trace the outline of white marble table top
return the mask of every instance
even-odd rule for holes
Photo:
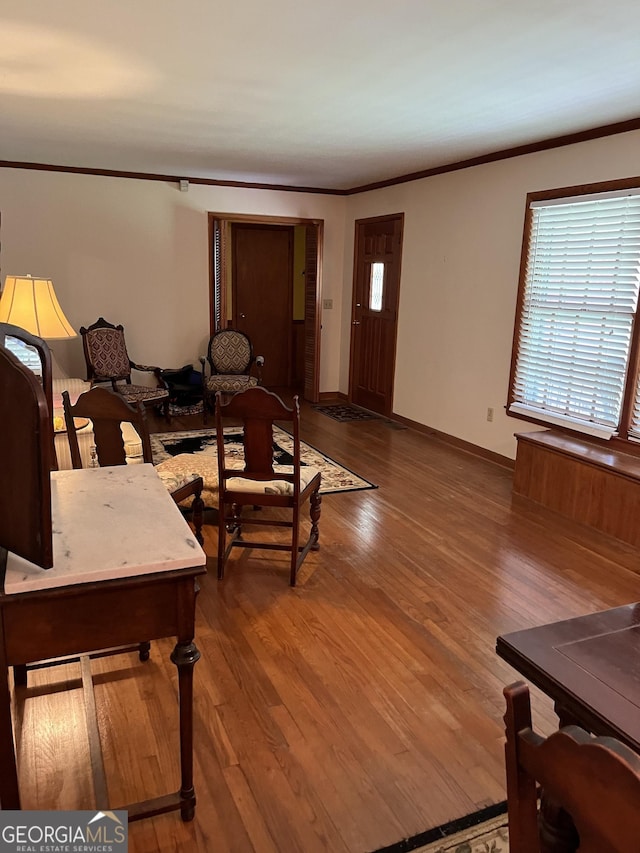
[[[57,471],[51,473],[53,541],[54,566],[49,569],[43,569],[11,553],[8,557],[4,589],[5,594],[14,594],[89,582],[138,576],[151,573],[205,566],[206,557],[189,526],[152,466],[146,463],[140,465]]]

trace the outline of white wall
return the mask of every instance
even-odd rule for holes
[[[322,295],[334,299],[334,310],[324,314],[321,346],[320,391],[333,391],[339,386],[341,317],[339,308],[343,283],[345,198],[325,195],[194,185],[185,194],[173,183],[75,174],[0,168],[1,275],[28,273],[52,278],[62,307],[75,329],[93,322],[100,316],[125,326],[129,354],[134,361],[174,368],[198,359],[209,336],[208,280],[208,211],[325,219]],[[74,377],[86,375],[80,337],[67,342],[50,343],[61,367]]]
[[[130,355],[136,360],[173,368],[197,359],[208,337],[208,211],[321,218],[325,221],[322,296],[333,300],[333,309],[322,312],[320,392],[348,391],[354,221],[358,218],[400,212],[405,214],[394,413],[506,456],[515,457],[514,432],[536,428],[505,415],[526,192],[640,175],[640,130],[631,133],[506,160],[349,197],[192,185],[185,194],[173,183],[0,168],[1,274],[47,275],[53,279],[62,305],[75,329],[92,322],[100,315],[125,325]],[[85,375],[80,338],[51,344],[62,366],[72,375]],[[486,408],[494,408],[494,423],[486,422]]]
[[[401,212],[405,214],[395,385],[393,411],[399,415],[503,455],[515,458],[514,432],[535,430],[536,426],[505,416],[526,196],[528,192],[636,176],[640,175],[640,131],[484,165],[348,197],[346,225],[340,389],[348,388],[349,349],[354,221],[359,218]],[[494,407],[494,422],[486,422],[487,407]]]

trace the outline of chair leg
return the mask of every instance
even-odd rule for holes
[[[291,561],[290,570],[290,586],[294,587],[296,584],[296,578],[298,565],[299,553],[299,508],[296,504],[293,511],[292,528]]]
[[[226,530],[225,507],[224,503],[220,502],[218,512],[218,559],[217,574],[218,580],[222,580],[224,576],[226,545]]]
[[[319,550],[319,523],[321,512],[322,497],[320,495],[318,489],[311,494],[310,499],[311,538],[313,539],[313,543],[311,549],[316,551]]]
[[[201,497],[201,491],[198,490],[191,505],[192,516],[195,532],[195,536],[198,542],[202,546],[204,543],[204,539],[202,533],[204,507],[204,503]]]
[[[227,517],[225,504],[219,507],[218,526],[219,533],[218,538],[218,579],[223,579],[226,560],[233,545],[233,540],[240,538],[242,533],[242,519],[241,517],[242,507],[235,503],[231,504],[231,515]],[[231,540],[227,546],[226,539],[228,533],[231,538]]]
[[[215,395],[208,394],[207,392],[203,392],[203,424],[207,426],[208,420],[208,414],[210,410],[213,416],[215,414],[215,402],[216,400]]]

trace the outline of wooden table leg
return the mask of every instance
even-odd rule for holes
[[[9,687],[9,670],[3,643],[0,641],[0,769],[0,807],[4,810],[16,810],[21,808],[20,800],[15,750],[13,736],[13,729],[11,711],[11,695]],[[0,607],[0,637],[4,637],[4,622],[2,610]]]
[[[181,787],[180,792],[181,804],[180,808],[182,821],[190,821],[194,817],[196,801],[193,783],[193,667],[200,657],[200,653],[193,641],[177,643],[171,655],[171,661],[178,667],[179,685],[180,750],[181,774]]]

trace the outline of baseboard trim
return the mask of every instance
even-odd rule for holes
[[[448,444],[457,449],[475,456],[485,459],[513,471],[515,467],[515,460],[461,439],[423,424],[393,413],[390,417],[412,429]]]
[[[321,392],[319,395],[319,402],[322,403],[335,402],[344,403],[348,403],[348,396],[342,392],[334,391],[329,392]]]
[[[441,441],[459,450],[484,459],[513,471],[515,467],[515,460],[433,428],[397,414],[393,412],[388,419],[402,424],[407,427],[430,437]],[[319,397],[319,403],[350,403],[348,395],[338,391],[320,392]],[[379,416],[384,419],[383,415]]]

